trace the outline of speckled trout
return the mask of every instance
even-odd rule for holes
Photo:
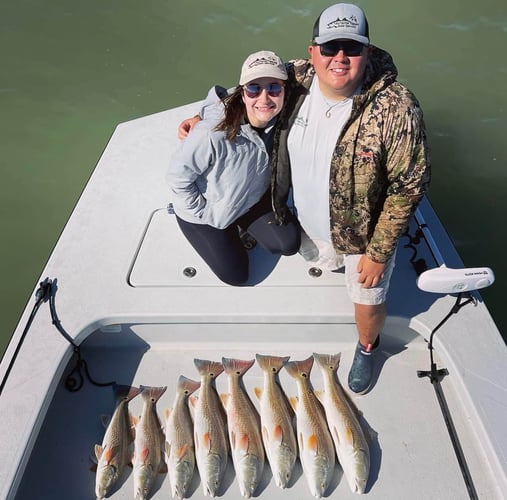
[[[222,358],[222,363],[228,379],[228,393],[222,397],[227,416],[229,439],[236,476],[242,497],[252,498],[263,473],[265,457],[260,429],[260,420],[258,412],[246,392],[242,384],[242,377],[251,367],[256,360],[245,360]]]
[[[297,436],[300,459],[309,488],[313,496],[320,498],[324,495],[330,483],[335,467],[335,452],[332,439],[328,429],[323,408],[314,393],[309,383],[310,375],[313,364],[313,357],[309,356],[306,360],[286,362],[285,367],[288,372],[296,381],[298,392],[298,397],[289,399],[296,413]]]
[[[338,458],[350,488],[354,493],[364,493],[369,475],[370,463],[370,453],[368,443],[355,411],[351,406],[337,377],[337,372],[341,355],[340,353],[332,355],[314,353],[313,356],[323,375],[324,387],[324,392],[318,395],[324,407],[328,424],[335,446]]]
[[[166,459],[171,487],[172,497],[181,500],[184,498],[194,473],[195,467],[195,457],[193,431],[193,425],[188,406],[188,397],[199,388],[200,383],[185,377],[182,374],[178,379],[175,398],[171,410],[167,409],[165,413],[165,435],[166,439],[165,443]]]
[[[257,363],[263,372],[263,389],[255,388],[255,393],[259,399],[262,436],[265,450],[275,482],[279,488],[286,488],[290,480],[297,455],[297,444],[293,424],[293,413],[288,401],[277,379],[278,372],[290,358],[256,354]]]
[[[198,396],[191,396],[190,403],[193,410],[194,426],[194,436],[196,459],[204,495],[213,497],[217,496],[228,462],[228,446],[226,426],[226,417],[215,387],[215,380],[223,371],[223,365],[219,362],[194,358],[194,363],[200,376],[200,387]]]
[[[163,458],[163,451],[165,439],[157,413],[156,408],[156,403],[165,391],[167,387],[156,387],[140,386],[142,391],[143,405],[141,416],[135,428],[135,433],[133,467],[134,497],[137,500],[146,500],[157,475],[159,472],[163,473],[167,472],[167,467]]]
[[[113,389],[116,401],[116,406],[114,412],[109,421],[103,420],[106,426],[105,434],[101,445],[95,444],[95,454],[98,461],[97,466],[96,475],[95,492],[97,499],[103,499],[108,495],[122,474],[126,465],[130,463],[132,455],[131,444],[134,440],[134,435],[132,423],[128,408],[128,402],[130,401],[142,391],[138,388],[124,385],[114,385]]]

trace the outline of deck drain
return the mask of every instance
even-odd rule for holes
[[[311,267],[308,272],[311,277],[317,278],[321,276],[322,274],[322,270],[319,268],[315,267]]]
[[[188,277],[189,278],[193,278],[197,273],[196,269],[192,267],[186,267],[183,271],[184,276]]]

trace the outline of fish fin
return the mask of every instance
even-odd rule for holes
[[[245,432],[241,437],[238,444],[238,448],[246,453],[248,451],[249,445],[249,438],[247,434]]]
[[[284,364],[284,366],[288,373],[294,378],[299,379],[303,379],[308,380],[310,377],[310,373],[313,365],[314,359],[312,355],[306,359],[298,361],[289,361]]]
[[[198,372],[202,376],[208,376],[212,379],[214,379],[224,371],[224,367],[223,367],[222,363],[214,361],[199,359],[194,359],[194,364]]]
[[[333,426],[331,430],[331,431],[334,436],[337,443],[340,444],[341,442],[338,431],[337,430],[335,426]]]
[[[118,447],[116,446],[114,447],[106,447],[103,454],[106,462],[109,463],[118,451]]]
[[[102,414],[100,417],[101,422],[104,428],[107,428],[109,425],[113,416],[109,415]]]
[[[318,400],[322,403],[323,393],[324,395],[323,391],[317,390],[315,391],[314,392],[314,393]]]
[[[134,428],[138,425],[140,418],[136,416],[131,416],[131,423],[133,428]]]
[[[289,402],[291,406],[294,411],[297,411],[298,400],[299,399],[295,396],[289,398]]]
[[[254,390],[254,392],[257,398],[258,399],[260,400],[263,392],[261,388],[257,387],[255,387]]]
[[[102,455],[103,451],[103,450],[102,446],[98,444],[96,444],[94,448],[95,456],[98,462],[98,459],[99,461]]]
[[[140,452],[140,458],[142,462],[146,462],[147,459],[149,455],[149,448],[147,447],[145,448],[143,448]]]
[[[198,400],[198,396],[194,395],[191,395],[189,398],[189,405],[193,411],[194,410],[196,405]]]
[[[251,360],[245,360],[229,358],[222,357],[222,363],[223,367],[226,374],[235,374],[239,377],[243,376],[253,365],[255,363],[255,359]]]
[[[274,373],[276,375],[285,364],[290,358],[290,356],[280,357],[282,356],[273,356],[258,354],[256,354],[256,359],[259,366],[263,371]]]
[[[209,432],[205,432],[203,435],[202,444],[204,449],[208,451],[208,453],[211,449],[211,441],[210,437]]]
[[[176,456],[178,459],[179,461],[185,455],[188,450],[189,446],[188,444],[185,444],[176,450]]]
[[[180,391],[184,392],[185,396],[189,396],[195,392],[200,386],[200,382],[188,378],[182,375],[181,374],[178,380],[177,386]]]
[[[166,408],[164,412],[165,417],[166,421],[169,417],[171,413],[171,409],[167,408]]]
[[[226,408],[228,403],[229,398],[229,394],[225,394],[223,393],[221,394],[220,395],[220,399],[224,408]]]
[[[345,430],[345,440],[348,444],[353,445],[354,445],[354,435],[350,427],[347,427]]]
[[[276,443],[279,445],[281,445],[283,441],[283,434],[282,427],[279,425],[275,425],[273,433],[273,438],[275,443]]]
[[[157,402],[167,389],[167,386],[160,387],[144,386],[141,385],[140,388],[142,392],[141,393],[143,401],[150,401],[154,404]]]
[[[170,457],[171,450],[171,446],[166,440],[165,445],[165,452],[168,458],[169,457]]]
[[[317,454],[318,450],[318,440],[316,435],[314,434],[313,434],[308,437],[307,445],[308,443],[308,449],[312,451],[316,454]]]

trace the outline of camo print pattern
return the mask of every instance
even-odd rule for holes
[[[354,98],[351,116],[344,128],[331,161],[330,182],[330,219],[332,239],[338,253],[355,254],[364,253],[375,262],[385,263],[394,252],[399,238],[403,235],[418,204],[427,191],[430,179],[430,161],[423,115],[418,102],[412,93],[396,80],[397,72],[390,55],[380,49],[373,47],[367,68],[362,92]],[[305,60],[296,60],[289,63],[289,100],[285,115],[281,117],[281,125],[275,140],[277,152],[273,159],[273,193],[275,210],[279,205],[286,189],[289,167],[286,140],[290,126],[293,122],[314,76],[313,66]]]

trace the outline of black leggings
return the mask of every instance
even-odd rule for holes
[[[247,251],[240,237],[238,225],[256,240],[259,245],[272,254],[293,255],[299,250],[301,239],[299,223],[295,217],[290,214],[287,222],[282,225],[276,224],[274,216],[270,206],[270,197],[265,195],[262,199],[244,215],[239,218],[225,229],[218,229],[209,225],[189,223],[176,216],[180,228],[186,238],[220,280],[226,283],[238,286],[246,283],[249,276],[249,260]]]

